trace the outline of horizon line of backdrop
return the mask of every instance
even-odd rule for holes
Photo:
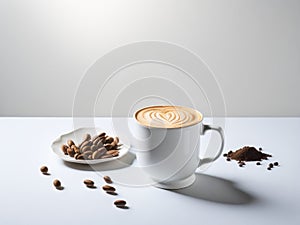
[[[207,63],[214,74],[222,90],[226,108],[226,116],[300,116],[300,90],[300,1],[292,0],[189,0],[183,1],[161,0],[131,0],[127,1],[117,0],[29,0],[25,1],[11,0],[0,0],[0,116],[72,116],[73,102],[76,90],[87,69],[99,58],[113,49],[131,43],[146,40],[157,40],[177,44],[196,53]],[[111,116],[106,106],[108,101],[102,104],[97,110],[96,116]],[[127,103],[123,102],[115,116],[127,116]],[[209,115],[209,109],[198,107],[205,115]],[[139,86],[132,94],[140,92],[144,87]],[[178,105],[185,101],[178,96]],[[212,116],[220,116],[217,109]],[[156,74],[152,71],[145,71],[149,75]],[[171,79],[166,72],[165,79]],[[111,96],[108,89],[107,100]],[[167,88],[161,94],[169,92]]]

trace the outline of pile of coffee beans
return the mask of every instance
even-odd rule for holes
[[[107,185],[102,186],[102,188],[107,194],[114,195],[118,195],[116,191],[116,188],[108,184],[112,184],[113,183],[112,179],[108,176],[104,176],[103,179],[106,183],[107,183]],[[125,205],[127,204],[125,200],[120,199],[116,199],[113,204],[117,207],[120,208],[125,209],[129,209],[129,207]],[[95,183],[93,180],[89,179],[85,179],[83,182],[88,188],[92,188],[96,189]],[[52,181],[54,186],[57,190],[63,190],[64,188],[62,185],[60,180],[56,179]],[[40,171],[45,175],[51,175],[49,174],[48,173],[48,167],[46,166],[42,166],[41,168],[40,166]]]
[[[78,160],[90,160],[110,158],[119,156],[119,149],[123,145],[119,143],[119,138],[117,137],[113,137],[107,136],[105,132],[101,132],[101,133],[93,137],[92,138],[90,134],[86,134],[80,144],[76,145],[73,140],[69,140],[66,142],[68,143],[61,146],[61,149],[65,155],[68,155]]]
[[[272,155],[268,154],[262,152],[262,148],[261,147],[257,150],[255,147],[245,146],[235,151],[233,151],[231,150],[224,154],[222,155],[227,158],[226,159],[227,161],[236,160],[238,163],[239,167],[243,167],[247,164],[245,163],[251,161],[256,161],[256,165],[259,166],[261,165],[263,160],[268,160],[269,157],[272,157]],[[277,162],[273,162],[275,163],[270,163],[267,169],[270,170],[275,166],[279,166],[279,163]]]

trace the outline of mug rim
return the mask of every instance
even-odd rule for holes
[[[147,128],[152,129],[178,129],[187,128],[198,124],[202,122],[203,120],[203,114],[197,110],[193,108],[185,106],[177,105],[150,105],[139,109],[136,111],[135,112],[133,116],[136,122],[140,125]],[[200,120],[188,125],[179,127],[164,127],[150,126],[142,124],[137,120],[137,115],[140,111],[151,107],[155,107],[156,106],[162,107],[166,106],[170,106],[177,107],[187,108],[191,109],[200,115],[201,119]]]

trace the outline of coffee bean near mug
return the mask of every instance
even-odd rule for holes
[[[202,123],[203,117],[201,113],[194,109],[181,106],[150,106],[137,111],[134,115],[135,122],[132,130],[136,140],[133,146],[135,149],[138,164],[149,177],[155,182],[155,186],[167,189],[177,189],[186,187],[192,185],[195,180],[195,170],[198,168],[202,169],[204,164],[211,163],[217,159],[221,155],[224,145],[224,137],[222,128],[217,126],[207,125]],[[216,152],[214,158],[200,158],[199,154],[200,148],[200,135],[204,135],[207,130],[215,130],[221,135],[221,143],[220,147]]]

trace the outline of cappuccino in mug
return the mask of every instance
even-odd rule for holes
[[[144,126],[148,127],[165,128],[178,128],[190,126],[194,125],[202,121],[202,117],[201,113],[191,108],[180,106],[151,106],[141,109],[135,113],[135,118],[137,122]]]
[[[157,105],[159,106],[149,106],[136,111],[134,118],[136,122],[132,129],[135,137],[138,137],[132,145],[136,149],[137,163],[143,170],[154,182],[155,186],[168,189],[176,189],[186,187],[190,185],[195,181],[195,177],[194,173],[197,168],[204,168],[203,165],[215,161],[220,155],[224,145],[224,141],[222,128],[216,126],[203,124],[202,121],[203,117],[201,113],[194,109],[182,106],[173,106],[169,105],[165,106]],[[215,156],[211,158],[207,157],[199,158],[200,144],[200,135],[202,135],[208,130],[214,130],[220,133],[221,139],[221,144],[220,148],[215,150]]]

